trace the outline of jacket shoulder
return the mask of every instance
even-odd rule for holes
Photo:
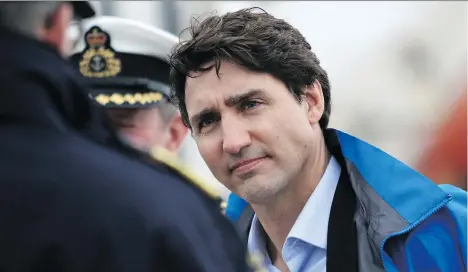
[[[461,189],[450,185],[438,185],[444,192],[452,196],[447,205],[433,214],[414,229],[409,234],[405,239],[395,241],[387,248],[388,252],[396,267],[400,271],[440,271],[444,272],[455,271],[466,271],[467,261],[466,257],[467,255],[467,193]]]
[[[461,247],[463,251],[463,255],[466,262],[467,250],[467,203],[468,199],[467,196],[467,192],[455,186],[446,184],[448,185],[439,185],[440,188],[446,193],[452,196],[451,201],[447,205],[447,209],[450,217],[453,221],[457,233],[458,239],[462,246]]]
[[[225,204],[220,196],[213,187],[209,185],[206,181],[193,171],[193,169],[187,165],[176,155],[162,148],[154,148],[150,150],[150,155],[152,158],[154,160],[164,167],[173,175],[183,180],[206,196],[220,203],[221,210],[224,210]]]
[[[439,185],[439,189],[440,188],[446,193],[452,196],[452,200],[448,203],[447,207],[451,210],[454,215],[458,217],[464,217],[460,219],[464,219],[465,224],[466,226],[467,208],[467,192],[455,186],[447,184],[442,184],[444,185]]]
[[[461,245],[461,249],[463,252],[463,256],[466,264],[467,248],[467,212],[467,200],[468,202],[467,192],[455,186],[451,185],[438,185],[442,190],[452,196],[452,200],[447,204],[447,208],[450,215],[454,222],[458,236],[458,240]]]

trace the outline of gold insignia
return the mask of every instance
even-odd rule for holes
[[[227,207],[227,203],[224,201],[222,201],[220,205],[221,211],[224,216],[225,214],[225,212]]]
[[[192,169],[185,165],[178,157],[178,156],[165,149],[157,147],[158,148],[153,148],[150,152],[150,154],[154,159],[163,163],[183,176],[190,182],[198,188],[203,191],[209,196],[214,199],[219,200],[221,199],[214,189],[210,186],[202,179],[198,175],[194,173]]]
[[[121,61],[116,56],[115,52],[110,45],[110,39],[109,35],[98,27],[92,27],[85,35],[85,40],[87,45],[86,49],[82,55],[82,58],[79,64],[79,69],[82,75],[88,77],[96,78],[111,77],[115,76],[121,72]]]
[[[148,104],[155,103],[161,101],[163,97],[161,93],[155,92],[151,92],[149,93],[139,93],[131,94],[129,93],[125,94],[115,93],[107,95],[108,94],[100,94],[92,98],[96,101],[103,106],[105,106],[110,103],[113,103],[117,105],[121,105],[125,103],[132,105],[138,103],[143,105]]]

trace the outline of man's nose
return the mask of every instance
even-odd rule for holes
[[[241,149],[251,144],[251,139],[250,134],[248,130],[243,123],[238,121],[232,120],[224,120],[222,125],[223,129],[223,151],[231,154],[235,154],[240,153]]]

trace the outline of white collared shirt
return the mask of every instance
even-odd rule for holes
[[[341,168],[334,157],[332,156],[322,178],[301,212],[287,237],[282,250],[282,256],[290,271],[295,272],[321,272],[326,271],[326,256],[328,225],[331,207],[334,195],[340,175]],[[280,271],[273,266],[267,252],[266,245],[266,235],[257,217],[254,215],[248,238],[248,248],[250,252],[258,252],[263,255],[269,271],[274,272]]]

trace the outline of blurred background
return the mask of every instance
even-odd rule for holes
[[[220,14],[246,7],[258,6],[277,17],[284,19],[300,30],[309,42],[329,75],[332,86],[332,111],[330,127],[342,130],[368,141],[418,170],[438,183],[452,183],[466,189],[467,121],[466,117],[467,69],[467,2],[460,1],[454,2],[444,1],[422,2],[399,1],[395,2],[334,2],[230,1],[94,1],[100,14],[118,16],[145,22],[164,29],[177,35],[190,24],[191,18],[215,13]],[[181,152],[183,158],[226,197],[228,192],[212,175],[198,153],[195,143],[189,136]]]

